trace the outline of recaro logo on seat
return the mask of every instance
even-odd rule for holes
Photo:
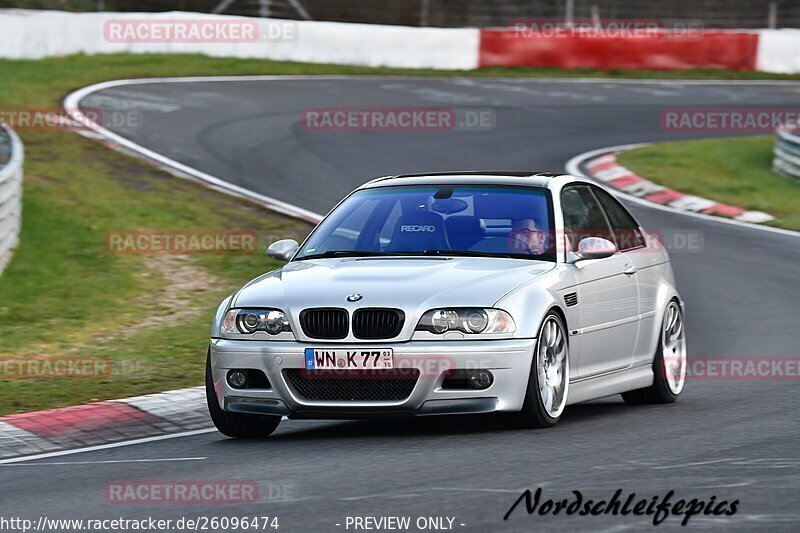
[[[436,227],[432,225],[401,225],[401,232],[436,232]]]

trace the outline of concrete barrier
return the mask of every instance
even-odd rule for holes
[[[800,130],[788,131],[790,130],[778,130],[775,143],[774,150],[773,168],[775,171],[798,180],[800,180]]]
[[[662,31],[640,34],[629,34],[587,35],[582,33],[568,34],[528,34],[515,30],[486,29],[482,31],[479,63],[480,67],[523,67],[572,69],[581,68],[608,70],[620,69],[635,70],[679,70],[703,68],[749,71],[755,70],[759,36],[757,32],[739,31],[697,31],[689,38],[674,38],[671,33]]]
[[[0,274],[5,269],[18,242],[21,224],[22,202],[23,162],[24,158],[22,143],[14,132],[4,125],[0,123]]]
[[[760,30],[756,64],[756,70],[766,72],[791,74],[800,72],[800,30],[794,29],[781,29],[777,30]]]
[[[249,58],[380,67],[454,69],[477,69],[478,29],[449,29],[324,22],[314,22],[251,18],[183,12],[139,13],[72,13],[52,11],[0,10],[0,57],[11,59],[35,59],[76,54],[141,53],[194,53],[220,57]],[[240,36],[187,38],[183,39],[152,38],[159,23],[174,23],[198,21],[207,22],[203,29],[228,27],[232,31],[256,29],[255,39]],[[131,37],[127,31],[134,27],[141,29],[149,24],[154,25],[147,38]],[[166,24],[158,31],[168,31]]]
[[[662,31],[657,33],[590,35],[579,33],[566,35],[528,34],[509,28],[438,28],[254,18],[184,12],[138,13],[78,13],[9,9],[0,11],[0,59],[35,59],[76,54],[145,53],[173,54],[194,53],[217,57],[249,58],[376,67],[427,68],[454,70],[498,66],[525,66],[532,67],[671,70],[697,68],[747,70],[781,73],[800,73],[800,30],[694,30],[689,34]],[[168,38],[142,38],[119,29],[169,27],[194,22],[213,28],[235,27],[255,30],[255,39],[237,37],[172,39]]]

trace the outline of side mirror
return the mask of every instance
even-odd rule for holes
[[[285,261],[289,261],[299,248],[298,242],[292,239],[283,239],[273,243],[268,247],[266,252],[268,257],[278,260]]]
[[[568,262],[573,263],[581,260],[600,259],[609,257],[617,253],[617,248],[615,244],[609,240],[597,237],[588,237],[581,240],[579,243],[577,252],[570,252]]]

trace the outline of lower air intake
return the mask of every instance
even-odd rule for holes
[[[399,401],[408,398],[411,394],[420,374],[418,369],[362,370],[319,370],[289,369],[282,372],[291,388],[303,399],[315,401]]]

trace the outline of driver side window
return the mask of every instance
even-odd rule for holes
[[[564,220],[565,238],[567,249],[571,251],[577,251],[579,242],[583,239],[589,237],[598,237],[614,242],[613,236],[605,215],[596,197],[587,185],[574,185],[565,188],[561,194],[561,201]]]

